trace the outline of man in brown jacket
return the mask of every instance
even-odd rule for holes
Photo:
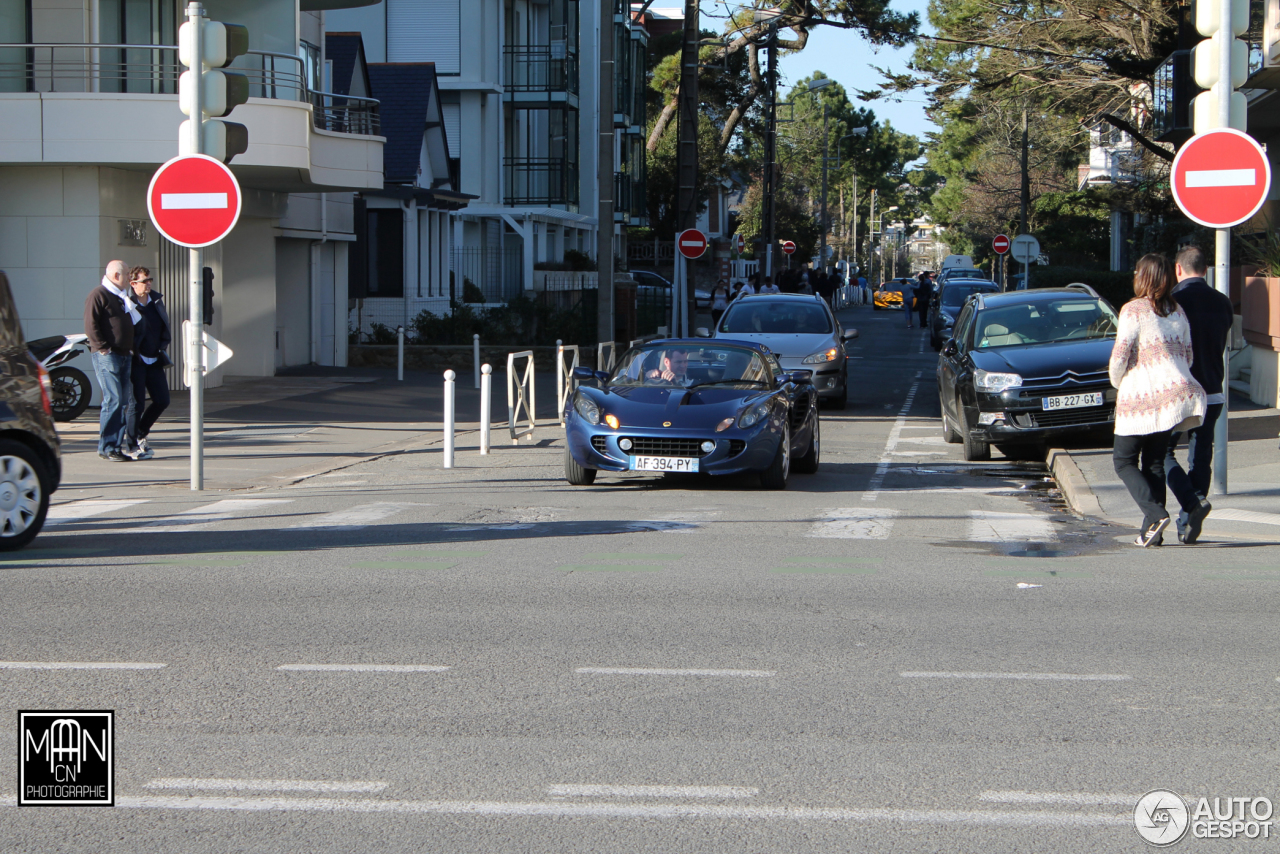
[[[128,408],[132,399],[130,370],[134,346],[134,325],[141,317],[127,295],[129,268],[123,261],[113,260],[107,266],[101,284],[93,289],[86,299],[84,310],[84,326],[91,352],[91,358],[102,394],[98,451],[101,458],[119,462],[130,461],[123,446],[127,441],[124,432]]]

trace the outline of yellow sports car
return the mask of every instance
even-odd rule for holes
[[[904,290],[913,294],[914,290],[914,283],[909,280],[897,279],[883,283],[873,295],[873,306],[875,310],[892,308],[901,310]]]

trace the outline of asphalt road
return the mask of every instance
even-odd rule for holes
[[[921,330],[903,329],[901,313],[851,312],[862,334],[852,351],[853,403],[845,413],[823,412],[823,468],[782,493],[761,491],[748,478],[720,481],[606,475],[585,489],[564,483],[557,431],[540,429],[536,446],[482,459],[464,447],[456,470],[443,471],[435,448],[386,457],[285,488],[214,494],[120,485],[64,496],[37,549],[0,559],[0,702],[11,710],[4,732],[17,749],[17,710],[115,709],[116,808],[0,808],[0,850],[11,852],[441,851],[516,852],[1141,851],[1132,813],[1140,795],[1162,787],[1189,797],[1277,797],[1277,547],[1252,541],[1140,550],[1125,544],[1133,533],[1068,516],[1040,465],[1002,461],[969,465],[941,439],[932,354]],[[1277,843],[1186,839],[1179,849],[1259,851]],[[0,804],[15,803],[16,763],[0,763]]]

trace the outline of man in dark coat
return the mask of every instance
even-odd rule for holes
[[[1234,314],[1229,297],[1209,286],[1205,279],[1207,265],[1203,251],[1197,246],[1186,246],[1176,256],[1175,273],[1179,282],[1171,293],[1188,317],[1193,353],[1191,375],[1205,389],[1207,406],[1202,424],[1188,432],[1188,466],[1185,471],[1177,461],[1174,451],[1182,434],[1172,433],[1165,463],[1166,482],[1183,508],[1176,520],[1179,541],[1188,544],[1196,543],[1204,520],[1212,509],[1206,498],[1210,486],[1215,426],[1222,413],[1226,400],[1224,356],[1233,324]]]
[[[128,417],[128,433],[136,448],[133,457],[139,460],[151,459],[154,455],[147,438],[152,427],[170,403],[168,380],[164,370],[171,362],[167,353],[172,341],[172,334],[169,316],[161,294],[151,288],[153,281],[149,268],[138,266],[131,271],[131,297],[142,317],[142,321],[135,329],[135,352],[131,368],[133,398]],[[149,392],[151,403],[142,411]]]
[[[119,462],[132,460],[124,451],[126,418],[131,398],[130,368],[134,349],[134,326],[142,318],[128,296],[129,267],[122,261],[114,260],[107,265],[102,282],[89,293],[84,306],[84,331],[88,339],[92,361],[101,392],[100,433],[98,452],[101,458]]]

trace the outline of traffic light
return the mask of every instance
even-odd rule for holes
[[[1191,54],[1195,84],[1205,89],[1193,102],[1193,127],[1196,134],[1224,126],[1220,116],[1220,104],[1229,97],[1231,119],[1226,126],[1242,131],[1246,130],[1247,104],[1245,96],[1236,90],[1246,82],[1248,75],[1248,46],[1235,36],[1246,33],[1249,25],[1249,0],[1196,0],[1195,23],[1197,31],[1208,38],[1196,45]],[[1224,50],[1230,59],[1230,79],[1222,79],[1221,63]],[[1225,5],[1230,7],[1230,32],[1223,31],[1221,25]]]
[[[246,75],[220,70],[248,51],[248,30],[244,26],[207,20],[202,17],[192,17],[179,30],[179,60],[189,69],[182,74],[179,81],[180,109],[190,118],[182,123],[179,136],[180,154],[206,154],[225,163],[248,149],[248,131],[243,125],[219,120],[249,98],[249,84]]]
[[[202,309],[204,325],[212,325],[212,319],[214,315],[214,274],[212,268],[205,266],[202,270]]]

